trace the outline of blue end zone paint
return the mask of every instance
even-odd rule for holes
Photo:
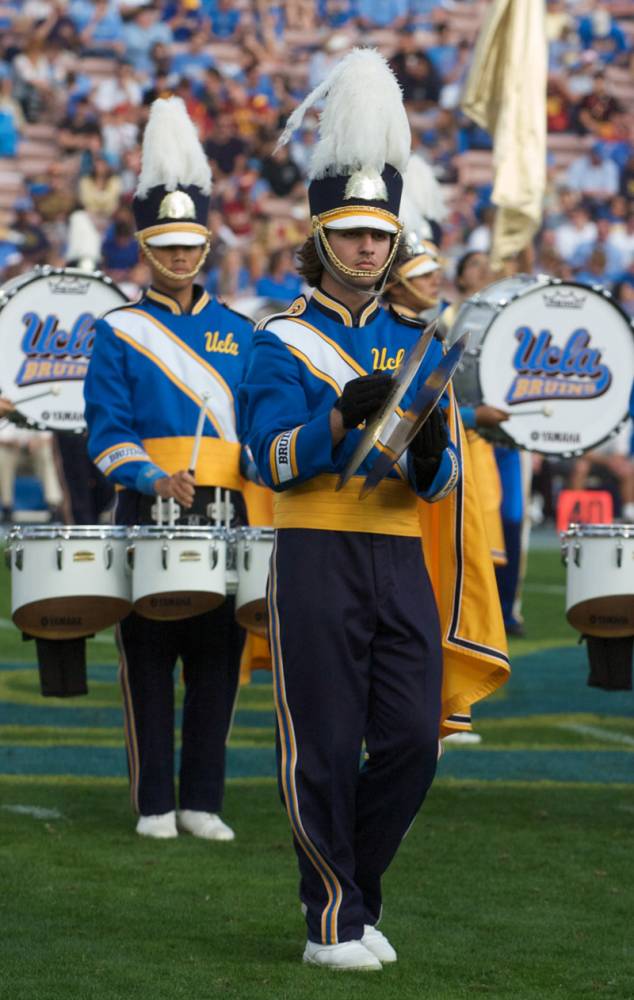
[[[547,751],[507,750],[489,751],[478,749],[471,751],[451,751],[444,754],[439,763],[438,778],[449,777],[460,779],[474,779],[490,781],[531,781],[609,783],[634,783],[634,754],[615,751],[583,751],[571,750]]]
[[[126,760],[122,738],[120,747],[80,745],[55,745],[55,727],[71,731],[75,728],[122,728],[122,711],[111,703],[118,693],[99,691],[99,685],[116,684],[116,667],[109,665],[88,667],[89,696],[70,700],[44,699],[40,696],[36,668],[29,664],[0,664],[0,686],[7,671],[14,671],[20,683],[14,697],[29,698],[28,704],[11,700],[13,679],[8,677],[4,697],[0,694],[0,726],[40,726],[51,729],[51,746],[0,744],[0,775],[82,775],[98,777],[126,775]],[[474,724],[477,731],[479,719],[504,719],[575,715],[577,722],[586,713],[592,716],[592,724],[597,726],[597,717],[603,717],[600,724],[609,731],[611,716],[630,717],[634,712],[634,693],[626,692],[609,693],[587,687],[587,660],[585,647],[575,646],[537,652],[514,659],[511,681],[494,696],[474,706]],[[634,753],[608,747],[604,750],[558,749],[487,749],[486,743],[474,749],[448,749],[439,764],[439,777],[460,779],[612,783],[634,783]],[[228,777],[275,777],[275,755],[272,747],[228,747]],[[274,711],[260,707],[269,695],[263,688],[257,696],[258,708],[250,711],[247,696],[236,714],[235,725],[273,731]],[[254,686],[270,685],[271,675],[266,671],[257,671],[252,682]],[[99,706],[95,701],[107,694],[110,704]]]
[[[41,699],[41,704],[32,704],[0,703],[0,725],[48,726],[52,727],[59,726],[66,728],[85,727],[100,727],[115,728],[123,726],[122,708],[89,708],[85,702],[75,708],[68,705],[68,700],[50,699]],[[273,729],[275,718],[273,710],[269,711],[236,711],[233,725],[267,729]],[[176,711],[176,724],[180,728],[181,720],[181,712]]]
[[[81,746],[56,747],[0,746],[0,775],[38,775],[61,776],[66,775],[104,777],[127,777],[126,756],[123,748]],[[227,774],[229,778],[256,777],[271,777],[275,775],[275,752],[273,748],[230,748],[227,752]],[[179,761],[177,753],[174,773],[178,773]]]
[[[588,666],[586,647],[584,645],[539,651],[523,657],[515,657],[511,664],[512,673],[509,681],[494,695],[475,705],[473,711],[475,730],[478,718],[490,719],[549,714],[579,714],[583,713],[626,716],[634,714],[634,692],[608,692],[587,686]]]

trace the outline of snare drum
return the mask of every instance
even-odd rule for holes
[[[226,598],[227,537],[229,533],[223,528],[208,526],[180,526],[142,525],[129,529],[128,561],[132,571],[132,598],[135,611],[144,617],[156,620],[177,620],[201,614],[218,607]]]
[[[266,591],[275,530],[270,527],[244,527],[236,530],[237,544],[236,567],[237,571],[236,618],[240,625],[260,635],[265,635],[267,626]]]
[[[450,344],[469,330],[469,346],[452,380],[459,404],[475,407],[482,403],[509,411],[512,415],[497,430],[480,432],[491,439],[547,455],[569,456],[586,452],[617,433],[628,416],[628,405],[634,371],[634,340],[631,321],[604,289],[559,281],[545,276],[516,275],[491,284],[463,304],[447,337]]]
[[[634,524],[572,524],[566,532],[562,532],[562,559],[567,568],[566,615],[570,624],[584,634],[615,638],[634,635]]]
[[[18,413],[32,428],[79,432],[85,430],[83,384],[93,348],[95,318],[128,301],[110,278],[98,272],[90,273],[74,268],[57,269],[45,266],[15,277],[0,289],[0,350],[2,357],[2,369],[0,373],[0,392],[14,403]]]
[[[126,529],[122,527],[98,526],[34,526],[16,527],[11,531],[6,556],[11,571],[12,617],[15,624],[26,633],[38,638],[65,639],[85,637],[113,625],[131,611],[130,578],[126,568]]]

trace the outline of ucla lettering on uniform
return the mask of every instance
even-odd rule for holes
[[[219,331],[212,332],[208,331],[204,333],[205,341],[205,348],[207,352],[229,354],[236,356],[239,354],[239,344],[235,341],[233,332],[228,332],[225,337],[221,337]]]
[[[401,364],[405,354],[405,348],[400,348],[393,356],[389,356],[387,346],[381,349],[375,348],[371,348],[371,352],[373,361],[373,368],[376,372],[385,370],[392,371],[397,369]]]
[[[595,398],[606,392],[612,381],[612,374],[607,365],[601,363],[601,351],[590,347],[590,333],[582,327],[572,332],[562,349],[553,343],[551,331],[543,330],[537,335],[528,326],[518,327],[515,335],[519,343],[513,359],[513,365],[518,373],[511,384],[505,397],[506,403],[513,404],[528,401],[550,400],[554,398],[563,399]]]

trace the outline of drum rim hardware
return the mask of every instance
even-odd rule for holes
[[[55,525],[14,525],[8,535],[9,546],[15,540],[35,539],[54,540],[58,539],[67,541],[76,540],[101,540],[123,538],[127,537],[128,527],[124,525],[65,525],[61,524]]]
[[[621,568],[623,563],[623,541],[634,537],[634,524],[614,522],[605,524],[599,524],[575,522],[570,524],[567,530],[560,532],[561,552],[561,561],[564,566],[568,566],[569,560],[569,543],[573,541],[573,562],[576,567],[581,567],[581,539],[598,538],[612,539],[617,540],[617,553],[616,562],[617,568]]]

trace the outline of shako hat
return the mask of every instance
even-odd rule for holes
[[[156,99],[152,104],[142,143],[142,162],[139,181],[133,200],[133,208],[137,229],[137,237],[143,246],[160,247],[179,245],[192,246],[207,244],[211,236],[207,224],[212,181],[211,170],[194,125],[181,98]]]
[[[444,265],[437,246],[430,238],[433,234],[429,221],[441,222],[446,213],[442,192],[430,166],[424,158],[418,154],[412,154],[405,173],[403,195],[401,207],[401,217],[403,224],[403,237],[410,257],[399,267],[398,274],[400,278],[411,279],[441,269]]]
[[[308,109],[323,101],[319,122],[319,136],[310,161],[308,197],[311,214],[325,229],[374,228],[395,234],[400,232],[399,211],[402,188],[402,176],[410,154],[411,134],[399,84],[385,60],[375,49],[354,48],[291,115],[277,145],[284,145],[300,126]]]

